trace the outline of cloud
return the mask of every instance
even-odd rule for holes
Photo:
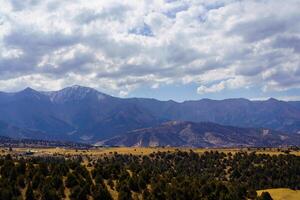
[[[26,85],[43,89],[55,89],[72,84],[81,84],[98,88],[107,92],[124,96],[142,86],[157,88],[165,84],[182,84],[193,83],[198,85],[198,94],[212,93],[246,87],[257,87],[264,91],[285,91],[295,88],[300,88],[300,58],[299,54],[300,28],[300,15],[298,10],[300,4],[298,0],[279,1],[273,0],[258,1],[236,0],[191,1],[187,0],[179,1],[150,0],[146,1],[131,0],[119,1],[95,1],[72,0],[62,1],[54,0],[38,1],[34,0],[14,1],[0,0],[0,77],[1,89],[14,90],[22,88]]]
[[[298,35],[294,35],[288,36],[283,35],[276,38],[273,42],[273,47],[275,48],[292,49],[293,49],[295,53],[300,53],[300,34]]]
[[[200,94],[207,93],[212,93],[221,91],[225,89],[225,82],[221,82],[217,84],[214,84],[214,85],[207,87],[209,86],[201,86],[197,88],[197,92]]]
[[[202,85],[197,88],[197,92],[200,94],[208,93],[212,93],[219,92],[225,89],[233,89],[242,88],[246,88],[250,87],[247,85],[249,84],[243,77],[235,76],[237,77],[226,79],[228,80],[223,80],[217,83],[215,83],[209,86],[206,86]]]

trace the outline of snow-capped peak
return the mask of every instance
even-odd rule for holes
[[[92,88],[80,86],[78,85],[73,85],[75,86],[71,86],[58,91],[51,92],[47,92],[47,94],[52,102],[58,102],[75,101],[81,100],[89,97],[93,97],[98,99],[99,100],[103,100],[107,95],[104,94]]]

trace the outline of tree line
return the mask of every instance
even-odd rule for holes
[[[224,200],[257,199],[272,199],[268,193],[257,196],[256,190],[285,187],[283,188],[300,189],[300,157],[293,155],[273,155],[239,152],[234,154],[212,151],[199,154],[193,152],[178,151],[174,152],[158,152],[147,155],[123,155],[116,153],[95,158],[78,156],[69,158],[52,156],[46,157],[24,157],[0,156],[0,200],[17,200],[21,199],[30,200],[40,199],[45,200],[58,200],[68,198],[75,200],[84,200],[93,199],[110,200],[114,198],[121,200],[139,199],[152,200],[195,199],[213,200],[217,199]],[[118,195],[113,197],[112,191]]]

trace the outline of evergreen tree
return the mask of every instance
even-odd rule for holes
[[[122,184],[119,189],[118,198],[118,200],[130,200],[132,199],[132,195],[130,190],[127,185],[123,184]]]
[[[76,177],[73,173],[68,173],[67,176],[66,182],[66,186],[69,188],[71,188],[79,184]]]
[[[26,190],[25,196],[25,200],[35,200],[34,195],[34,194],[31,184],[29,183]]]
[[[94,200],[112,200],[112,196],[111,195],[107,189],[108,188],[101,186],[103,185],[96,185],[96,187],[95,192],[94,190],[92,196]]]
[[[258,198],[261,200],[273,200],[273,199],[269,193],[270,192],[262,192],[261,196]]]

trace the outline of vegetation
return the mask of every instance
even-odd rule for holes
[[[299,200],[300,192],[300,190],[293,190],[285,188],[277,188],[273,189],[261,190],[257,191],[257,193],[260,197],[263,192],[268,192],[274,200]]]
[[[269,155],[243,152],[227,153],[212,151],[201,154],[177,150],[173,152],[160,152],[143,155],[122,154],[114,153],[98,157],[80,156],[65,157],[59,156],[12,156],[8,155],[0,157],[0,199],[10,200],[19,199],[33,200],[37,199],[48,200],[71,199],[78,200],[97,199],[120,199],[143,199],[147,200],[166,199],[208,199],[232,200],[249,199],[272,199],[271,195],[266,190],[259,195],[255,191],[272,188],[288,188],[296,190],[300,189],[300,157],[291,154],[281,155]]]

